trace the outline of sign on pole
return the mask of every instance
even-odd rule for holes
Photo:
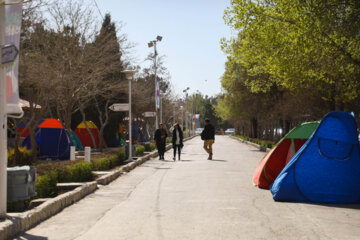
[[[15,45],[7,45],[1,48],[1,64],[5,64],[12,63],[14,62],[17,56],[19,51],[18,50]]]
[[[6,47],[10,45],[10,47],[5,49],[8,54],[8,58],[9,62],[6,66],[6,81],[7,85],[6,87],[7,109],[7,113],[16,115],[24,113],[19,105],[19,91],[18,82],[19,56],[16,52],[19,50],[20,44],[21,25],[22,17],[22,1],[14,0],[7,0],[6,3],[8,3],[5,7],[5,44],[3,43]],[[16,58],[11,62],[12,58]]]
[[[129,103],[116,103],[112,104],[109,108],[111,110],[117,112],[128,112],[129,110]]]
[[[144,111],[143,116],[148,118],[155,117],[156,117],[156,112],[145,112]]]

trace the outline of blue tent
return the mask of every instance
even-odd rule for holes
[[[70,159],[70,146],[72,146],[72,142],[69,135],[59,121],[55,119],[47,119],[41,123],[38,127],[36,138],[38,150],[38,157],[42,159],[66,160]],[[31,147],[30,135],[25,138],[25,139],[21,145],[25,146],[30,149]]]
[[[360,157],[356,123],[354,117],[350,114],[339,111],[335,111],[327,114],[323,119],[313,135],[294,156],[278,176],[271,188],[274,200],[279,201],[313,202],[334,203],[349,203],[360,202]]]

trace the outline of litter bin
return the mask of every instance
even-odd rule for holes
[[[25,200],[29,199],[34,196],[36,196],[35,188],[36,176],[36,168],[32,166],[23,166],[17,167],[7,168],[7,200]]]

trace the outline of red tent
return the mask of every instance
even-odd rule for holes
[[[319,122],[311,122],[307,123],[304,123],[297,126],[288,133],[284,138],[280,140],[272,150],[262,159],[255,171],[253,179],[253,183],[257,186],[261,188],[269,189],[271,185],[275,180],[285,166],[291,159],[295,154],[311,136],[319,124]]]
[[[92,139],[84,123],[85,122],[81,122],[74,131],[76,135],[77,135],[83,146],[84,147],[88,146],[93,148],[97,148],[99,145],[99,131],[97,127],[94,123],[90,121],[86,121],[86,123],[93,135],[94,136],[97,147],[94,146]],[[103,140],[103,147],[107,147],[107,145],[104,139]]]

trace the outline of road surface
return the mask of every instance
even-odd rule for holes
[[[173,162],[170,150],[165,156],[166,161],[150,160],[108,185],[103,187],[87,197],[25,233],[16,239],[78,239],[133,239],[170,240],[193,239],[197,240],[242,239],[360,239],[360,205],[328,205],[274,202],[269,191],[256,188],[252,183],[253,172],[264,154],[253,147],[239,142],[226,136],[217,136],[214,146],[214,160],[208,160],[199,137],[186,142],[183,150],[182,161]]]

